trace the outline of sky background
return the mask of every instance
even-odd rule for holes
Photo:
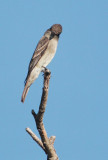
[[[31,110],[33,109],[37,112],[41,97],[43,80],[42,73],[31,87],[23,105],[20,101],[24,86],[24,82],[28,69],[29,62],[36,46],[38,42],[46,30],[56,23],[60,23],[63,27],[63,31],[60,38],[56,55],[51,63],[48,67],[51,71],[51,76],[48,101],[44,119],[44,124],[49,137],[55,134],[56,138],[54,145],[60,160],[108,160],[108,0],[70,0],[66,1],[60,0],[56,0],[52,1],[48,0],[42,1],[30,0],[0,0],[0,100],[1,104],[0,111],[0,159],[3,160],[33,160],[46,159],[46,156],[43,151],[32,139],[26,132],[24,128],[29,127],[39,136],[35,126],[34,120],[31,114]]]

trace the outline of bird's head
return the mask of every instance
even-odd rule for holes
[[[52,25],[50,29],[52,33],[58,36],[61,34],[62,30],[62,26],[59,24],[55,24],[53,25]]]

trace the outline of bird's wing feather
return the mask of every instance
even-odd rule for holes
[[[31,72],[34,68],[38,62],[41,57],[44,53],[48,46],[49,40],[47,37],[43,36],[40,40],[35,50],[33,55],[29,64],[27,78],[26,76],[25,83],[26,84],[28,78]]]

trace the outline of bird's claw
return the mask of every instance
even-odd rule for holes
[[[42,69],[43,75],[46,73],[50,73],[50,70],[43,66],[42,65],[43,71]]]
[[[44,72],[49,69],[46,68],[46,67],[42,66],[43,70],[41,71]]]

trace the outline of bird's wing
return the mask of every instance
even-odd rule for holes
[[[34,68],[38,62],[41,57],[44,53],[48,46],[49,40],[47,37],[43,36],[40,40],[35,50],[33,55],[29,64],[27,78],[26,76],[25,83],[26,85],[26,82],[31,72]]]

